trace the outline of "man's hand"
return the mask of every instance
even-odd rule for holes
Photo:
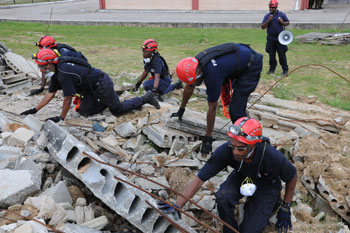
[[[178,111],[179,112],[173,113],[171,114],[170,118],[175,117],[179,117],[177,118],[181,121],[180,122],[182,121],[182,117],[185,111],[185,108],[181,108],[181,106]]]
[[[204,136],[202,143],[200,152],[203,154],[210,154],[210,153],[212,150],[212,142],[213,140],[211,136]]]
[[[283,23],[283,19],[280,17],[278,18],[280,23],[282,24]]]
[[[26,115],[33,114],[37,113],[38,110],[36,108],[32,108],[32,109],[27,110],[21,113],[20,115]]]
[[[136,92],[139,88],[141,86],[141,82],[139,80],[135,85],[135,87],[131,90],[134,92]]]
[[[40,88],[38,89],[34,89],[30,91],[30,96],[36,95],[42,93],[44,89],[45,88]]]
[[[292,230],[292,226],[291,217],[290,207],[285,207],[284,204],[286,203],[283,203],[279,210],[277,214],[277,221],[275,226],[278,230],[278,232],[288,232],[288,230]]]
[[[173,215],[173,216],[176,221],[180,219],[180,217],[179,213],[176,209],[165,203],[159,200],[157,201],[158,209],[160,210],[165,214],[169,215]],[[178,206],[174,204],[177,208],[179,208]]]
[[[50,120],[56,123],[62,120],[64,120],[61,116],[57,116],[55,117],[48,118],[44,121],[46,121]]]
[[[270,23],[273,19],[274,15],[272,14],[270,14],[268,18],[268,20]]]

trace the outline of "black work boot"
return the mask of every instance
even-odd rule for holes
[[[180,89],[184,86],[182,86],[182,82],[180,80],[175,83],[174,84],[174,88],[176,89]]]
[[[160,107],[159,103],[157,99],[154,95],[152,91],[148,91],[145,95],[141,96],[142,102],[143,104],[148,103],[154,106],[155,108],[160,109]]]

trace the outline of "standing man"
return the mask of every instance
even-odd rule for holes
[[[199,86],[203,81],[206,87],[206,91],[208,104],[206,133],[201,146],[201,152],[208,155],[212,150],[213,132],[219,96],[221,95],[223,106],[224,115],[229,118],[234,122],[239,118],[243,116],[247,116],[246,109],[247,103],[249,96],[255,89],[259,81],[263,63],[263,56],[252,49],[247,45],[242,44],[226,43],[208,49],[200,53],[194,57],[188,57],[183,59],[177,64],[176,71],[179,79],[186,84],[183,94],[181,105],[177,113],[173,113],[170,117],[178,117],[181,122],[187,104],[194,91],[195,86]],[[226,110],[229,106],[229,112]]]
[[[243,117],[236,121],[229,131],[230,141],[222,145],[216,149],[211,157],[205,164],[193,181],[187,185],[182,194],[186,199],[181,196],[177,199],[176,204],[179,208],[183,207],[188,199],[192,198],[204,183],[219,172],[229,166],[235,168],[227,178],[225,182],[220,185],[220,189],[216,194],[217,209],[219,213],[220,218],[242,233],[258,233],[263,232],[274,210],[278,208],[281,200],[280,193],[282,188],[281,181],[286,182],[284,198],[281,206],[278,210],[276,228],[281,232],[286,232],[292,229],[291,216],[290,208],[297,180],[296,168],[287,160],[281,152],[277,150],[268,143],[262,141],[262,128],[259,122],[253,118]],[[247,200],[244,206],[244,218],[242,222],[239,226],[234,217],[235,206],[243,196],[248,196]],[[175,209],[164,203],[160,203],[159,208],[168,214],[178,214]],[[223,233],[229,233],[234,232],[224,225]],[[246,189],[248,183],[254,188],[250,189]]]
[[[267,37],[266,50],[269,54],[269,69],[268,74],[274,74],[277,65],[276,56],[276,52],[277,50],[280,66],[281,64],[283,70],[282,75],[287,75],[289,69],[287,63],[286,53],[288,49],[287,45],[282,45],[278,40],[278,36],[280,32],[284,30],[285,26],[289,26],[289,20],[286,15],[286,14],[282,12],[277,10],[278,4],[278,0],[271,0],[269,4],[269,11],[271,12],[265,15],[261,25],[262,30],[267,28]]]
[[[134,87],[133,91],[137,91],[139,87],[143,84],[144,89],[147,91],[151,90],[159,99],[161,99],[161,95],[165,94],[175,89],[180,89],[182,86],[181,81],[176,82],[175,84],[171,84],[172,81],[170,75],[169,71],[168,66],[164,58],[159,54],[158,49],[158,43],[153,39],[147,39],[143,44],[142,49],[143,53],[144,65],[144,70],[140,78]],[[144,80],[150,72],[152,76],[149,79],[143,83],[143,79]]]
[[[38,46],[39,50],[46,49],[50,49],[54,50],[55,49],[59,52],[60,56],[69,56],[79,58],[85,60],[86,62],[88,61],[86,57],[80,52],[75,50],[75,49],[68,45],[64,44],[58,44],[53,37],[46,35],[40,38],[40,40],[34,45]],[[42,73],[41,87],[38,89],[34,89],[30,91],[30,95],[35,95],[39,94],[43,91],[47,81],[53,74],[52,72],[47,72],[49,71],[45,70]]]
[[[58,90],[62,89],[64,98],[62,110],[60,115],[55,117],[46,119],[58,122],[65,119],[71,105],[73,96],[79,96],[81,101],[80,106],[77,110],[82,116],[88,116],[102,112],[107,106],[113,115],[117,116],[134,109],[140,109],[144,103],[148,103],[159,109],[160,107],[152,92],[147,92],[144,96],[132,98],[121,103],[115,91],[113,82],[107,74],[100,70],[92,67],[84,60],[72,57],[59,57],[52,49],[42,49],[35,56],[35,60],[42,72],[48,70],[54,74],[50,83],[49,90],[41,101],[36,107],[21,113],[23,115],[34,114],[50,102],[53,98]]]

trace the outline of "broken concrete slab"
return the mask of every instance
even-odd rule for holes
[[[22,56],[12,52],[7,52],[6,54],[5,52],[4,58],[6,62],[7,65],[17,73],[23,73],[28,74],[33,77],[40,77],[40,70],[39,70],[37,65],[31,61],[27,60]]]
[[[65,183],[66,182],[60,181],[59,183],[49,188],[42,193],[41,192],[40,196],[45,195],[43,196],[48,196],[52,197],[56,204],[57,203],[67,203],[72,204],[73,202],[72,198]]]
[[[129,137],[136,134],[137,129],[135,128],[131,122],[128,122],[121,124],[115,127],[114,126],[114,131],[119,135],[122,137]]]
[[[8,141],[9,144],[12,145],[22,146],[26,144],[34,135],[34,132],[25,128],[18,128],[10,137]]]
[[[150,232],[154,231],[159,232],[171,231],[175,228],[170,225],[164,218],[160,216],[145,203],[146,200],[156,206],[155,200],[141,191],[119,181],[114,178],[115,177],[125,180],[129,179],[112,167],[101,164],[88,157],[85,153],[89,154],[93,158],[100,160],[103,159],[91,151],[91,149],[71,135],[64,129],[52,121],[48,121],[43,125],[43,129],[48,138],[48,151],[60,164],[89,188],[93,194],[117,213],[126,219],[136,227],[145,232]],[[183,223],[180,224],[189,232],[196,232]]]
[[[89,221],[85,222],[79,225],[83,226],[97,230],[101,230],[108,224],[108,220],[106,216],[100,216],[100,217],[93,219]]]
[[[7,208],[7,207],[18,203],[22,203],[26,198],[34,194],[39,191],[40,192],[42,171],[34,170],[17,170],[13,171],[8,169],[3,169],[5,170],[0,170],[0,207],[3,208]]]

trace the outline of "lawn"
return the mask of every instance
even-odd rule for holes
[[[141,46],[144,40],[151,38],[156,39],[159,44],[159,52],[167,59],[171,72],[175,73],[175,68],[178,61],[187,56],[193,56],[202,50],[221,43],[230,42],[250,44],[252,48],[264,55],[264,68],[259,86],[267,87],[277,81],[276,77],[265,74],[268,69],[268,56],[264,51],[266,39],[266,31],[259,29],[178,28],[132,27],[110,26],[83,26],[61,25],[50,25],[47,34],[54,36],[59,43],[66,43],[83,52],[94,67],[101,69],[114,77],[123,72],[141,74],[143,68]],[[341,109],[350,110],[350,84],[326,69],[317,67],[299,69],[281,82],[272,92],[277,97],[291,100],[307,96],[316,96],[319,101]],[[311,44],[301,44],[295,40],[289,47],[287,55],[290,71],[302,65],[309,64],[319,64],[330,68],[343,75],[350,81],[350,49],[349,45],[342,46]],[[0,41],[6,44],[13,51],[30,59],[32,53],[38,51],[34,44],[46,31],[48,27],[46,24],[9,22],[0,22]],[[311,30],[293,30],[294,36],[311,32]],[[275,72],[281,72],[280,65]]]

